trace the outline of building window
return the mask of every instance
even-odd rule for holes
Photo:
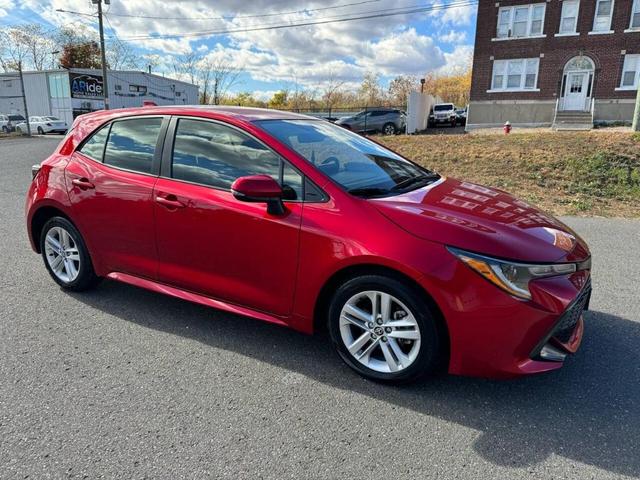
[[[637,89],[640,83],[640,54],[635,54],[633,55],[626,55],[625,57],[622,76],[621,89],[631,89],[629,90]]]
[[[134,92],[146,94],[147,92],[147,86],[135,85],[131,84],[133,85],[129,85],[129,90],[130,92]]]
[[[559,33],[562,34],[576,33],[579,7],[579,0],[564,0],[562,3],[562,7],[561,18],[560,22]]]
[[[546,4],[532,4],[528,5],[511,7],[504,7],[499,9],[498,16],[497,38],[518,38],[536,36],[542,35],[545,15]]]
[[[640,29],[640,0],[634,0],[633,6],[632,8],[631,21],[630,28],[635,29]]]
[[[594,18],[593,31],[596,32],[607,32],[611,30],[611,24],[614,2],[614,0],[597,0],[596,9]]]
[[[535,90],[537,86],[537,81],[539,65],[539,58],[524,59],[500,60],[494,61],[493,70],[492,84],[491,91],[510,91]]]
[[[70,89],[69,77],[67,73],[53,73],[48,75],[49,84],[49,88],[50,98],[66,98],[71,96]]]

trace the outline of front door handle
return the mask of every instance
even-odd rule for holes
[[[186,205],[178,200],[176,196],[172,194],[166,195],[157,195],[155,199],[157,203],[158,203],[169,209],[173,209],[184,208]]]
[[[94,189],[95,188],[94,184],[90,182],[87,178],[81,177],[83,178],[74,178],[71,183],[75,186],[76,186],[82,190]]]

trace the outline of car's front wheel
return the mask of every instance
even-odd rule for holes
[[[70,221],[63,217],[53,217],[44,224],[40,238],[40,249],[46,268],[53,279],[63,288],[76,291],[86,290],[96,285],[100,279],[96,276],[87,247],[80,233]]]
[[[382,131],[384,135],[394,135],[396,132],[396,128],[394,124],[392,123],[388,123],[383,126]]]
[[[38,134],[43,135],[45,133],[43,129],[41,128],[43,127],[37,127],[37,130]]]
[[[440,338],[435,318],[421,295],[413,288],[394,278],[376,275],[367,275],[352,279],[342,285],[335,294],[329,309],[329,327],[333,343],[341,358],[352,368],[365,377],[379,381],[399,383],[412,381],[433,371],[438,363],[440,348]]]

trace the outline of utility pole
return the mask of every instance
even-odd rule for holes
[[[22,62],[18,60],[18,65],[19,75],[21,86],[22,95],[26,121],[27,129],[27,133],[29,137],[32,135],[29,119],[29,115],[28,111],[26,94],[24,84],[23,74],[22,67]]]
[[[102,5],[103,1],[106,5],[110,5],[110,0],[92,0],[92,4],[97,4],[98,11],[99,29],[102,68],[103,84],[104,102],[105,110],[109,110],[109,101],[108,90],[107,71],[106,58],[104,37],[103,18]]]
[[[632,130],[636,132],[640,132],[640,80],[638,83],[638,88],[634,113],[632,125]]]

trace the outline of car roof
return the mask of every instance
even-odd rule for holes
[[[82,115],[81,118],[90,119],[96,119],[99,117],[108,117],[109,119],[128,116],[156,114],[163,115],[187,115],[218,118],[223,117],[249,122],[260,120],[273,120],[277,119],[282,120],[318,120],[318,118],[300,114],[278,110],[259,108],[231,106],[190,105],[180,106],[149,106],[123,109],[105,110],[98,111]]]

